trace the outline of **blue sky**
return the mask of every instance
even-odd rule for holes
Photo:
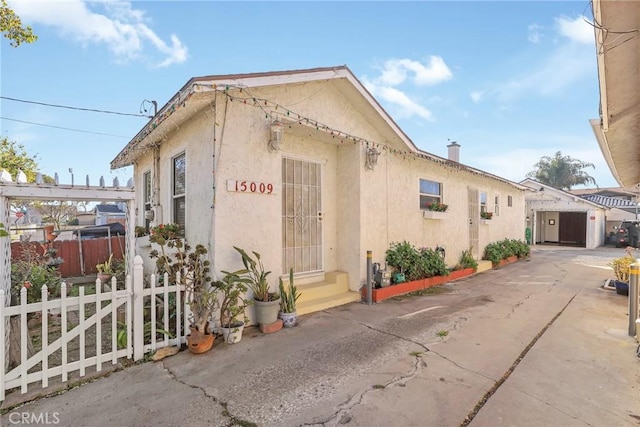
[[[460,162],[520,182],[542,156],[559,152],[595,164],[596,169],[587,169],[601,187],[616,186],[587,120],[598,117],[599,98],[593,28],[584,20],[592,18],[588,1],[346,2],[83,1],[79,0],[7,1],[40,38],[34,44],[12,48],[4,38],[1,43],[1,96],[45,103],[137,114],[145,98],[163,105],[192,77],[348,65],[419,148],[446,158],[448,139],[461,144]],[[72,167],[76,182],[83,182],[86,174],[95,185],[102,174],[107,180],[117,176],[122,184],[133,174],[130,168],[110,171],[109,163],[146,123],[146,118],[56,108],[1,99],[1,134],[24,145],[30,153],[36,154],[44,174],[60,173],[61,182],[70,182],[68,169]],[[40,125],[76,129],[109,135],[74,132]]]

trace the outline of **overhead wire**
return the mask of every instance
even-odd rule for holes
[[[5,117],[0,117],[0,120],[4,120],[17,122],[27,124],[40,126],[58,129],[79,132],[83,133],[114,137],[123,138],[130,138],[126,136],[104,133],[91,131],[71,128],[64,127],[34,122],[27,121]]]
[[[151,118],[154,116],[149,116],[144,114],[126,113],[107,110],[95,109],[69,106],[57,104],[53,104],[36,101],[25,100],[21,99],[3,96],[0,96],[0,99],[4,99],[6,100],[25,103],[45,106],[57,108],[61,108],[82,111],[95,112],[99,113],[112,114],[125,116],[142,117],[147,118]]]

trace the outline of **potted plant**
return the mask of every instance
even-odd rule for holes
[[[426,210],[430,211],[441,212],[446,212],[448,208],[448,205],[440,202],[438,201],[433,201],[431,202],[427,202],[425,205]]]
[[[159,274],[167,273],[171,280],[183,286],[185,290],[185,300],[190,309],[190,334],[186,337],[189,350],[193,353],[202,353],[207,351],[212,347],[215,336],[209,328],[209,322],[218,306],[217,288],[211,285],[209,262],[207,258],[207,249],[199,243],[193,248],[184,241],[180,234],[179,226],[175,224],[161,224],[151,230],[150,241],[160,246],[160,251],[155,249],[150,252],[150,257],[156,259],[156,269]]]
[[[247,252],[240,248],[234,246],[234,249],[240,253],[245,269],[238,272],[238,274],[246,274],[247,283],[253,294],[253,300],[255,308],[256,319],[256,323],[265,325],[273,323],[278,320],[278,316],[280,300],[280,295],[276,292],[270,292],[270,288],[266,277],[272,272],[264,270],[260,254],[254,251],[252,252],[254,257],[251,257]]]
[[[628,295],[628,287],[630,271],[630,266],[636,261],[634,257],[629,253],[623,257],[615,259],[610,263],[608,265],[612,267],[614,274],[616,277],[615,283],[616,293],[623,295]]]
[[[299,293],[294,285],[293,268],[291,268],[289,274],[288,292],[285,288],[281,277],[279,280],[280,302],[280,317],[283,321],[284,327],[292,327],[296,324],[297,320],[296,303],[301,294]]]
[[[223,271],[225,275],[221,281],[217,281],[213,285],[222,296],[220,307],[220,323],[225,343],[231,344],[241,341],[243,329],[249,320],[246,315],[246,310],[247,306],[251,305],[251,301],[247,301],[244,296],[248,289],[246,285],[246,278],[242,278],[236,271],[232,273]]]
[[[111,279],[113,275],[112,262],[113,254],[111,254],[108,259],[108,260],[103,263],[95,265],[98,272],[97,276],[101,283],[106,283]]]
[[[485,220],[491,220],[494,213],[486,211],[482,211],[480,214],[480,217]]]

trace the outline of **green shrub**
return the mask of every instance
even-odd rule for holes
[[[50,295],[58,295],[61,279],[57,270],[42,264],[19,260],[21,261],[12,262],[11,267],[11,289],[12,305],[17,305],[20,301],[20,294],[22,287],[27,287],[27,303],[41,302],[42,297],[42,286],[46,284]]]
[[[407,241],[401,242],[394,242],[386,252],[386,259],[387,265],[399,272],[403,273],[408,281],[418,280],[439,275],[448,275],[449,273],[443,257],[435,250],[428,248],[417,249]]]
[[[477,270],[478,264],[473,255],[471,249],[466,250],[462,251],[457,266],[456,264],[456,269],[461,270],[467,268],[471,268],[475,271]]]
[[[512,256],[516,256],[519,258],[527,257],[530,253],[530,249],[528,244],[520,240],[510,239],[504,239],[504,240],[488,244],[485,248],[483,259],[491,261],[493,266],[498,265],[501,260],[506,259]]]

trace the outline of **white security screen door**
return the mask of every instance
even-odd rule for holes
[[[282,208],[283,216],[282,223],[283,261],[284,273],[288,273],[291,267],[297,273],[311,272],[322,270],[322,216],[321,193],[321,169],[320,164],[307,161],[283,158],[282,173]]]

